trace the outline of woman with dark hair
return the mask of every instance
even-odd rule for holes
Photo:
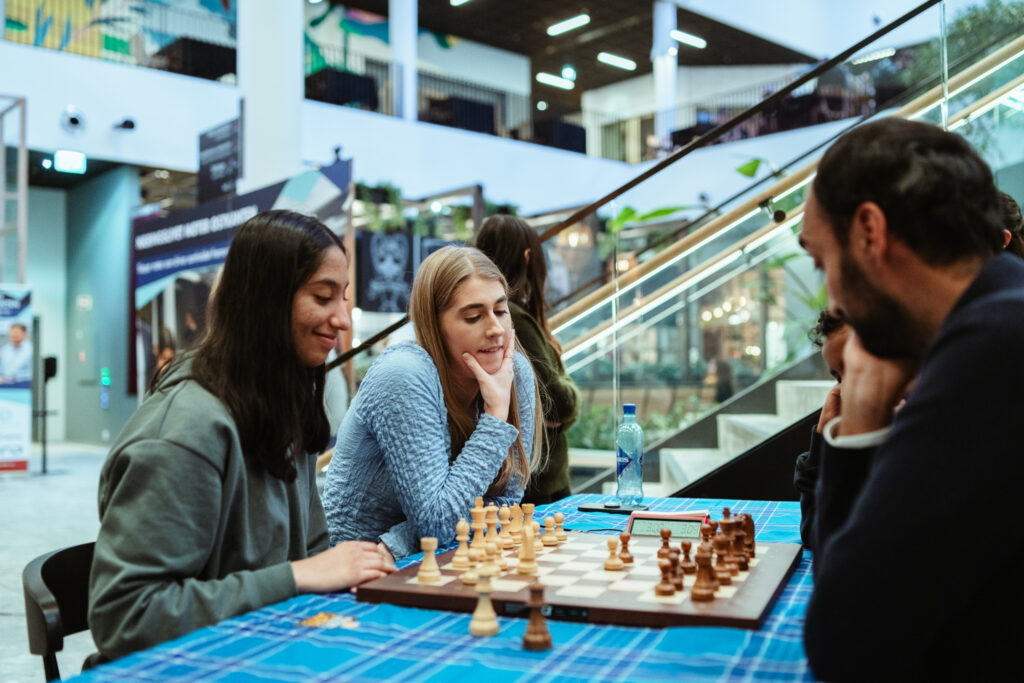
[[[372,544],[349,542],[328,550],[326,519],[315,484],[314,456],[326,446],[330,432],[323,407],[325,361],[339,331],[349,328],[344,292],[348,284],[346,255],[338,238],[316,219],[286,211],[268,211],[248,220],[233,239],[208,311],[208,330],[196,350],[175,357],[118,437],[102,469],[99,490],[100,531],[96,543],[90,583],[89,626],[103,658],[115,658],[233,616],[307,592],[338,591],[389,572],[394,566]]]
[[[566,372],[561,360],[561,347],[549,328],[546,316],[545,290],[547,270],[544,252],[537,233],[522,220],[514,216],[498,214],[487,219],[476,235],[475,245],[496,264],[509,283],[509,309],[519,342],[533,366],[544,407],[545,442],[548,452],[546,468],[533,476],[523,498],[524,502],[546,504],[570,495],[568,448],[565,432],[577,418],[578,390]]]
[[[419,267],[411,290],[409,311],[417,342],[390,345],[370,368],[342,422],[323,493],[332,543],[348,537],[377,542],[396,558],[420,552],[420,537],[436,537],[442,546],[454,538],[459,517],[466,517],[477,495],[497,505],[518,503],[534,468],[540,465],[536,390],[530,362],[517,351],[508,313],[505,281],[498,269],[478,250],[465,247],[445,247],[428,256]]]

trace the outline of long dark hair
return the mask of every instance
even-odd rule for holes
[[[542,244],[536,231],[520,218],[503,214],[497,214],[487,218],[475,236],[474,245],[495,263],[507,280],[510,300],[522,305],[540,325],[549,345],[560,355],[561,346],[550,330],[546,319],[547,305],[545,299],[545,288],[547,277],[547,267]],[[528,260],[523,256],[526,249],[531,252]]]
[[[257,214],[243,225],[233,239],[207,311],[207,331],[195,350],[175,362],[191,361],[189,373],[167,372],[155,384],[158,391],[186,378],[193,378],[225,404],[236,423],[244,456],[263,467],[271,476],[292,482],[297,474],[294,458],[325,449],[329,440],[329,425],[323,406],[325,367],[308,368],[299,359],[292,332],[292,303],[298,288],[315,273],[329,247],[344,248],[339,238],[315,218],[289,211],[274,210]]]

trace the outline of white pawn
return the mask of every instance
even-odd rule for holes
[[[417,577],[417,580],[421,583],[437,583],[440,579],[441,575],[434,551],[437,549],[438,543],[437,539],[433,537],[423,537],[421,540],[421,547],[423,551],[423,557]]]
[[[484,568],[480,574],[477,590],[479,596],[478,603],[473,613],[470,625],[470,634],[479,637],[496,635],[499,630],[499,626],[490,596],[492,589],[490,579],[491,573]]]
[[[554,520],[556,525],[555,530],[555,536],[559,543],[563,543],[567,541],[568,537],[563,528],[564,518],[564,513],[559,512],[554,515]]]
[[[618,555],[618,539],[612,537],[607,540],[607,544],[609,551],[609,555],[604,564],[604,569],[608,571],[615,571],[622,570],[624,566],[624,562]]]
[[[510,524],[510,533],[513,539],[514,545],[519,545],[522,541],[523,515],[523,511],[520,505],[517,503],[510,508],[511,517]]]
[[[511,532],[511,512],[507,505],[503,505],[499,511],[499,518],[501,523],[501,527],[499,535],[499,539],[501,543],[501,548],[505,550],[513,548],[515,544]]]
[[[487,543],[488,560],[492,571],[492,576],[496,577],[508,568],[508,563],[502,555],[500,546],[496,543]]]
[[[462,574],[461,578],[462,584],[472,585],[476,584],[479,578],[478,571],[479,566],[484,553],[482,549],[478,547],[475,548],[471,546],[469,550],[469,565],[467,570]]]
[[[468,545],[469,535],[469,525],[464,518],[460,518],[456,528],[457,533],[456,540],[459,541],[459,545],[452,559],[452,567],[458,569],[466,569],[469,565]]]
[[[547,546],[554,546],[558,544],[558,541],[554,529],[554,519],[549,516],[544,519],[545,534],[541,538],[542,545]]]

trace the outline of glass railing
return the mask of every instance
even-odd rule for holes
[[[236,19],[234,3],[194,3],[194,7],[187,8],[161,2],[120,3],[73,0],[5,0],[0,6],[5,12],[4,39],[11,42],[57,50],[125,64],[154,68],[207,79],[233,81],[236,73]]]

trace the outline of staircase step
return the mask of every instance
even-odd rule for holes
[[[717,421],[719,450],[727,457],[731,458],[761,443],[766,439],[779,432],[793,423],[793,419],[767,414],[718,414]]]
[[[832,380],[781,380],[776,383],[776,401],[778,416],[787,418],[792,422],[805,416],[811,412],[821,407],[827,394],[836,383]]]
[[[704,448],[686,449],[670,449],[664,448],[659,451],[660,461],[660,478],[662,483],[677,490],[700,478],[728,461],[719,449]]]

